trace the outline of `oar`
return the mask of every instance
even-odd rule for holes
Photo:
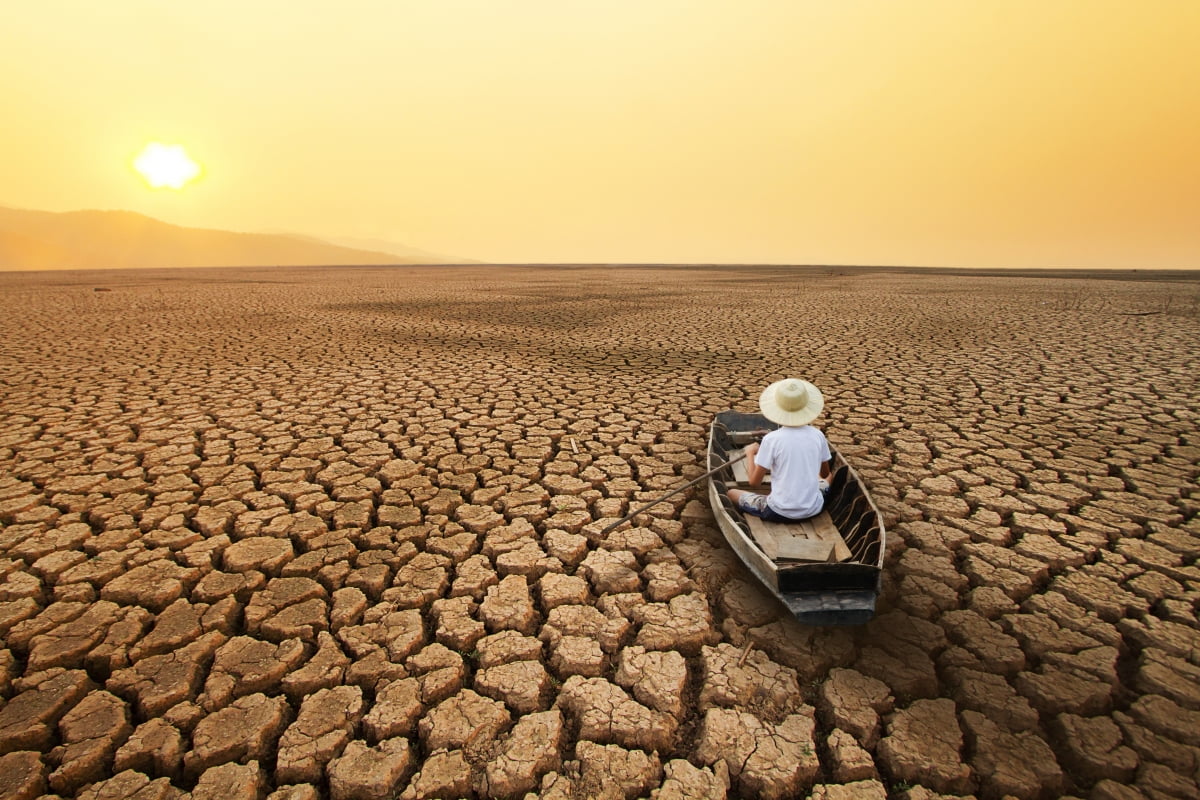
[[[724,468],[740,461],[747,456],[744,451],[741,455],[724,463],[700,476],[686,484],[677,488],[630,513],[616,522],[608,526],[600,532],[598,536],[603,536],[610,532],[639,514],[664,501]]]

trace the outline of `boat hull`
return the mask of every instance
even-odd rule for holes
[[[881,583],[886,537],[882,518],[854,469],[834,450],[834,479],[826,506],[850,552],[850,557],[837,562],[801,563],[773,559],[755,538],[745,518],[726,497],[723,489],[739,487],[732,468],[717,470],[709,479],[709,502],[726,541],[756,578],[802,623],[816,625],[860,625],[873,618]],[[717,414],[710,431],[709,470],[716,469],[729,460],[730,451],[777,425],[758,415],[730,411]]]

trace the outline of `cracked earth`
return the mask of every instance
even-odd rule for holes
[[[0,274],[6,314],[0,319],[0,797],[105,800],[384,800],[388,798],[803,798],[1074,797],[1110,800],[1200,797],[1200,569],[1197,278],[1135,280],[760,268],[442,268],[234,270]],[[726,548],[699,485],[601,538],[606,523],[703,473],[708,422],[721,409],[755,410],[760,386],[790,374],[813,380],[827,397],[820,426],[863,476],[889,525],[887,567],[876,620],[859,628],[808,628],[791,621]]]

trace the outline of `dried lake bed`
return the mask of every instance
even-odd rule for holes
[[[1200,499],[1200,275],[1021,274],[764,267],[469,267],[0,273],[0,796],[154,800],[438,797],[673,798],[1198,797],[1200,776]],[[888,564],[876,620],[859,628],[807,628],[790,621],[725,547],[699,486],[602,539],[603,524],[703,473],[708,422],[723,408],[754,409],[762,385],[790,374],[814,381],[827,398],[819,425],[864,477],[888,524]]]

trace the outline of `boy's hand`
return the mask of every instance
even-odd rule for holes
[[[747,465],[748,480],[747,483],[751,486],[758,486],[762,484],[766,474],[766,470],[757,465],[755,458],[760,446],[758,443],[750,443],[745,449],[745,453]]]

